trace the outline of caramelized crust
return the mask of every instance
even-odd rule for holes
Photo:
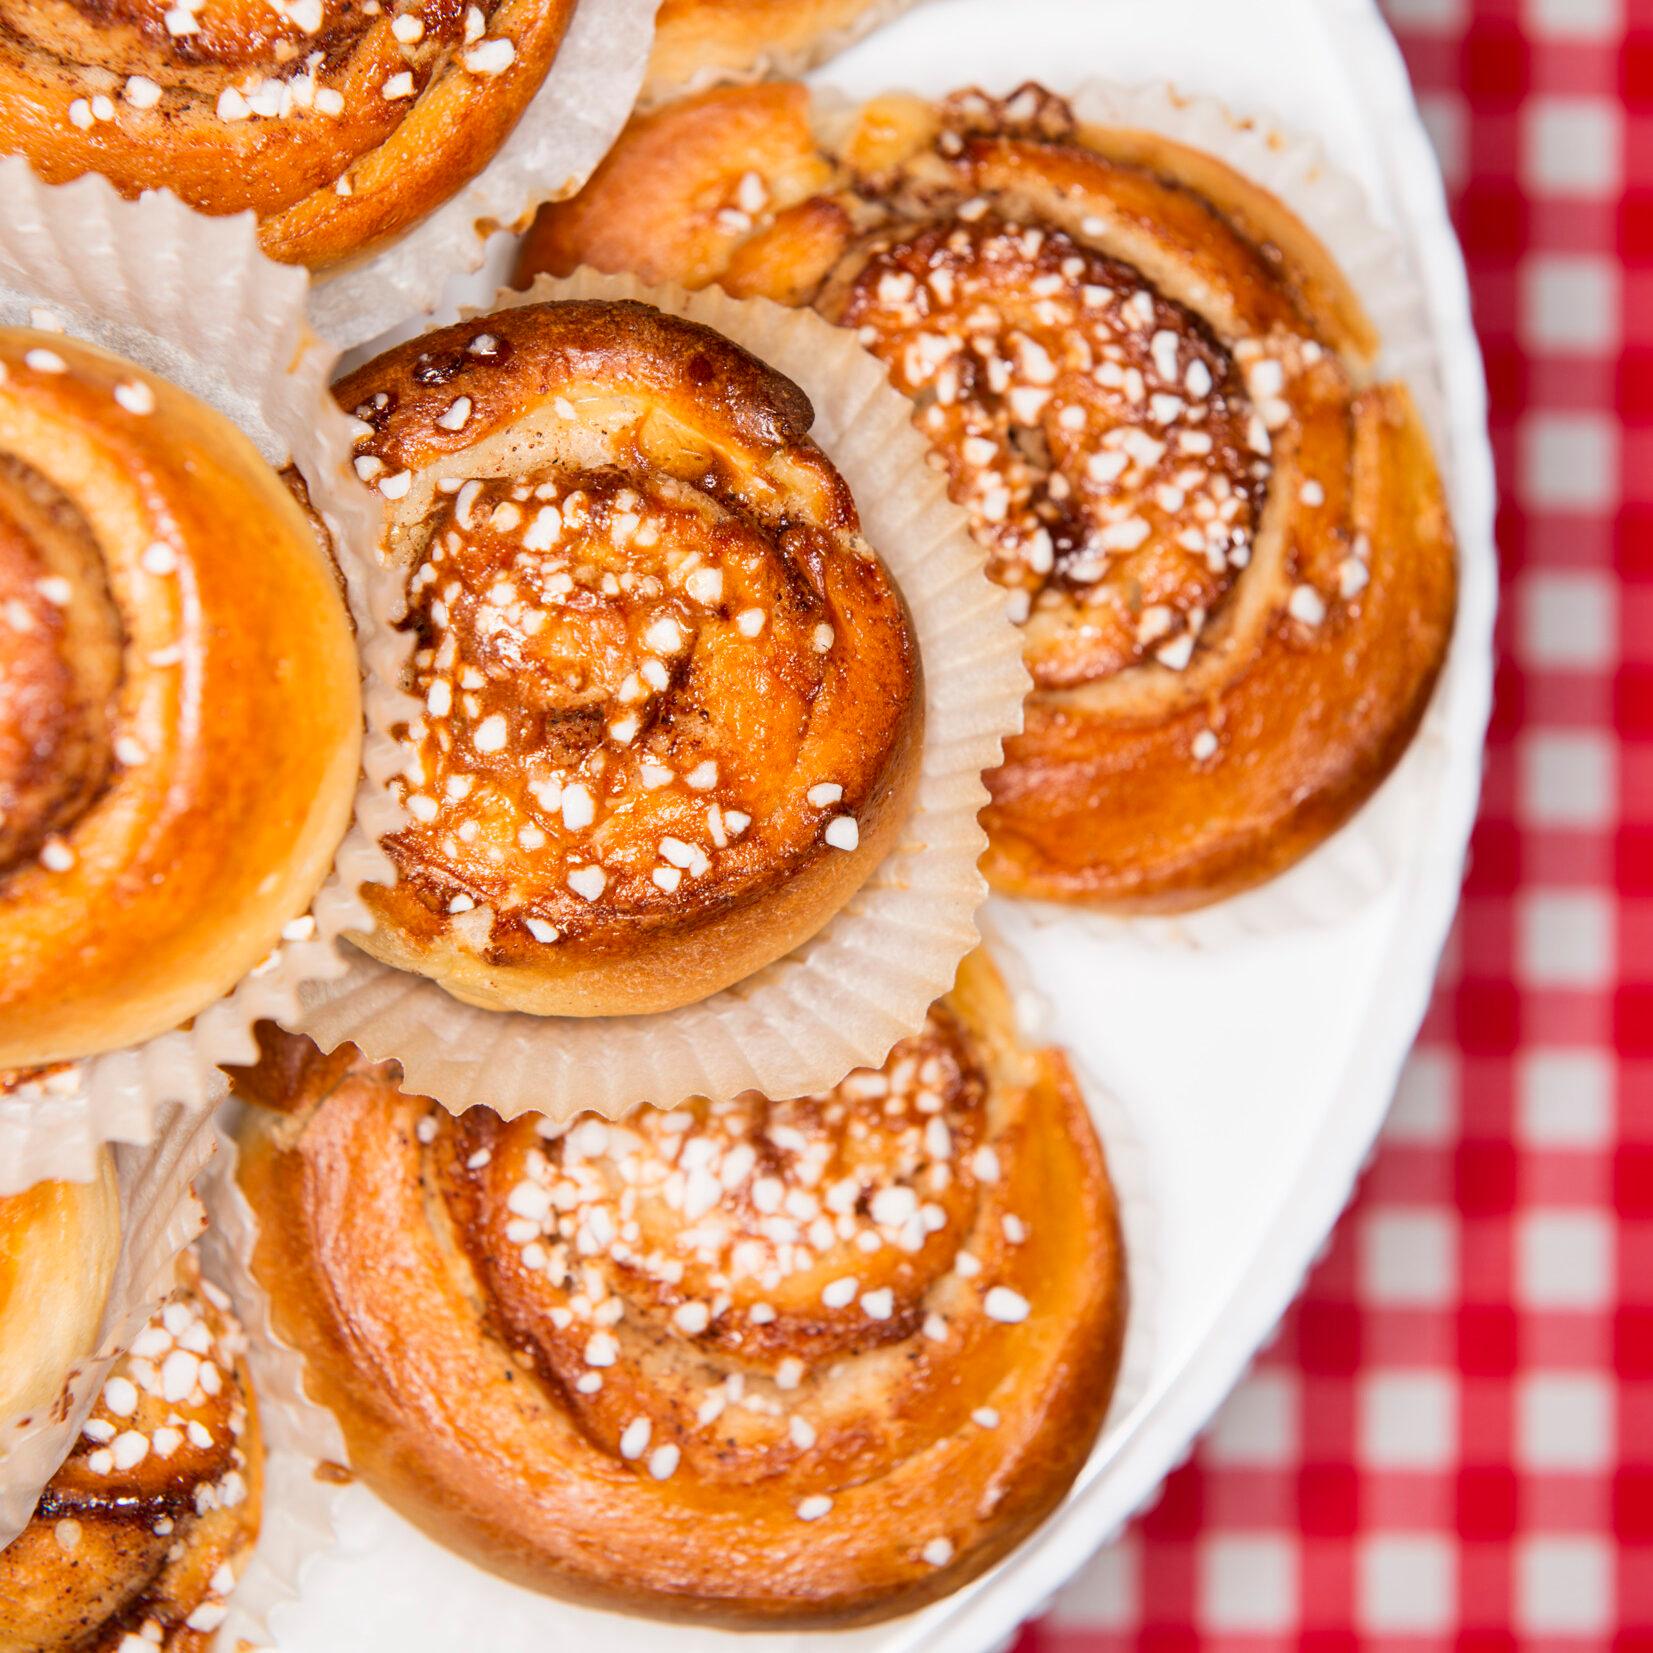
[[[224,1602],[259,1531],[263,1455],[256,1411],[242,1356],[245,1340],[221,1295],[201,1279],[191,1255],[180,1260],[178,1287],[110,1373],[75,1448],[41,1496],[31,1523],[0,1555],[0,1653],[116,1653],[132,1644],[178,1653],[206,1653],[226,1612]]]
[[[401,234],[455,193],[489,162],[537,91],[560,47],[577,0],[401,0],[394,6],[365,6],[355,0],[0,0],[0,149],[23,154],[50,183],[99,172],[126,196],[165,186],[208,214],[257,213],[264,250],[276,259],[321,269],[364,254]]]
[[[281,1334],[304,1353],[310,1390],[341,1418],[355,1470],[434,1537],[524,1584],[629,1610],[737,1624],[854,1622],[907,1610],[954,1589],[1002,1555],[1056,1504],[1087,1455],[1107,1407],[1121,1348],[1125,1291],[1115,1208],[1095,1132],[1061,1055],[1018,1046],[1004,988],[979,954],[918,1034],[897,1046],[883,1070],[854,1073],[831,1093],[780,1104],[757,1097],[553,1128],[531,1115],[506,1123],[483,1108],[458,1117],[397,1091],[394,1070],[293,1057],[294,1038],[265,1029],[265,1067],[237,1081],[260,1104],[245,1120],[239,1177],[262,1226],[253,1261]]]
[[[1372,375],[1378,340],[1327,253],[1281,204],[1216,160],[1150,134],[1081,126],[1061,101],[1032,86],[999,103],[973,91],[936,105],[892,97],[819,123],[801,85],[709,92],[635,121],[580,197],[542,212],[524,246],[521,274],[589,265],[814,305],[884,359],[971,521],[992,577],[1012,590],[1036,691],[990,787],[988,875],[1001,890],[1148,911],[1196,906],[1268,878],[1299,859],[1352,814],[1396,763],[1417,729],[1445,655],[1455,606],[1454,546],[1440,479],[1409,395]]]
[[[358,675],[350,626],[330,563],[295,500],[235,428],[179,390],[110,355],[55,335],[0,329],[0,1068],[39,1066],[111,1049],[165,1032],[209,1005],[265,956],[321,885],[352,808],[360,739]]]
[[[885,853],[905,814],[920,750],[921,691],[916,647],[898,590],[863,539],[847,485],[807,436],[813,410],[797,387],[713,332],[636,304],[528,305],[426,335],[365,366],[339,387],[340,402],[362,421],[356,468],[386,498],[389,555],[407,578],[419,720],[403,730],[409,827],[387,840],[400,881],[368,895],[380,925],[362,944],[386,961],[428,974],[469,1002],[545,1014],[661,1009],[703,997],[796,946],[830,917]]]
[[[75,1367],[97,1352],[101,1324],[121,1245],[121,1218],[113,1162],[106,1148],[100,1155],[95,1176],[89,1182],[42,1181],[21,1193],[0,1198],[0,1419],[26,1424],[39,1421],[58,1404]]]
[[[797,74],[904,9],[913,0],[661,0],[654,43],[640,99],[644,107],[710,81],[741,80],[778,68]]]

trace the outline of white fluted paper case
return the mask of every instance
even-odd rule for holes
[[[173,1266],[180,1251],[201,1233],[206,1215],[190,1184],[213,1153],[213,1135],[206,1115],[175,1107],[166,1112],[149,1146],[112,1149],[121,1216],[121,1249],[98,1332],[96,1353],[68,1374],[63,1400],[43,1416],[0,1418],[0,1549],[10,1542],[28,1522],[41,1492],[72,1448],[113,1363],[173,1284]]]
[[[238,424],[272,465],[296,464],[331,535],[363,639],[394,647],[395,640],[369,628],[360,573],[377,533],[377,517],[350,470],[351,436],[328,390],[337,354],[306,323],[306,272],[272,263],[259,251],[253,217],[207,218],[160,192],[127,203],[99,177],[54,187],[41,183],[19,157],[0,161],[0,323],[28,326],[45,321],[130,359],[192,392]],[[191,1025],[129,1049],[91,1057],[0,1098],[0,1195],[45,1178],[90,1179],[103,1142],[148,1142],[167,1104],[205,1109],[224,1091],[217,1064],[252,1060],[254,1021],[292,1011],[300,983],[344,968],[332,939],[366,920],[359,887],[392,876],[372,830],[348,837],[308,915],[294,914],[294,932],[232,994],[198,1013]],[[368,737],[357,807],[368,824],[388,821],[377,783],[400,762],[394,743]]]
[[[487,236],[497,229],[522,228],[538,205],[571,196],[581,188],[625,124],[643,80],[659,0],[580,0],[551,68],[510,135],[485,168],[441,206],[387,248],[364,261],[320,276],[311,291],[310,314],[316,329],[345,349],[435,307],[449,278],[481,267]]]
[[[986,579],[961,511],[951,503],[909,419],[909,405],[849,334],[806,312],[587,272],[497,296],[499,307],[553,298],[637,299],[710,325],[789,375],[810,395],[817,415],[811,434],[846,477],[861,513],[863,530],[900,586],[913,616],[925,673],[926,727],[917,796],[899,844],[829,926],[792,953],[704,1002],[661,1014],[589,1019],[532,1017],[464,1005],[424,978],[358,956],[344,975],[306,990],[294,1026],[328,1049],[350,1040],[372,1059],[400,1061],[407,1091],[429,1095],[455,1111],[481,1103],[508,1117],[531,1110],[562,1118],[587,1109],[613,1118],[644,1102],[670,1107],[695,1094],[722,1099],[749,1089],[784,1098],[831,1087],[855,1066],[879,1065],[894,1041],[914,1031],[977,939],[975,917],[986,891],[976,865],[986,841],[976,818],[987,797],[981,774],[1000,760],[1004,739],[1019,729],[1027,678],[1003,593]],[[381,565],[375,572],[375,611],[405,602],[401,579]],[[390,704],[397,678],[383,684],[370,719]]]
[[[1290,131],[1270,117],[1246,118],[1210,97],[1186,95],[1167,85],[1127,86],[1092,81],[1065,93],[1082,123],[1155,132],[1213,155],[1276,196],[1313,231],[1350,279],[1383,342],[1377,370],[1383,378],[1404,380],[1412,390],[1444,476],[1450,478],[1454,459],[1422,278],[1408,244],[1376,220],[1362,186],[1330,164],[1319,141]],[[1206,948],[1340,922],[1363,910],[1399,876],[1421,820],[1445,771],[1447,748],[1442,710],[1451,656],[1424,720],[1405,757],[1356,816],[1301,862],[1271,882],[1198,911],[1171,917],[1103,917],[1072,908],[1045,909],[1050,923],[1080,921],[1162,946]]]
[[[242,1105],[232,1100],[213,1117],[218,1150],[199,1185],[212,1220],[201,1247],[207,1276],[228,1291],[248,1339],[247,1357],[265,1451],[262,1515],[257,1540],[226,1602],[228,1611],[215,1644],[222,1650],[272,1644],[268,1617],[275,1606],[297,1594],[301,1569],[307,1557],[330,1546],[334,1537],[333,1506],[342,1489],[339,1479],[321,1468],[347,1464],[345,1443],[333,1414],[308,1399],[303,1389],[301,1357],[274,1336],[267,1298],[251,1274],[251,1259],[257,1236],[257,1223],[235,1180],[236,1145],[225,1115],[233,1117]]]

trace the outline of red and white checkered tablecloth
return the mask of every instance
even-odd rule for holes
[[[1386,0],[1442,158],[1468,260],[1488,372],[1501,497],[1501,654],[1485,791],[1457,931],[1380,1152],[1330,1250],[1269,1351],[1153,1506],[1022,1635],[1016,1653],[1094,1653],[1201,1648],[1653,1650],[1653,0]]]

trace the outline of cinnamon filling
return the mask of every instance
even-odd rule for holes
[[[72,503],[43,477],[10,457],[0,456],[0,884],[11,872],[36,863],[58,872],[74,864],[68,835],[105,788],[120,758],[111,711],[122,672],[123,630],[91,528]]]

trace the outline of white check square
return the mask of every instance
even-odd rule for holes
[[[1611,419],[1603,414],[1538,412],[1526,416],[1519,429],[1521,467],[1516,480],[1526,502],[1539,509],[1598,512],[1610,509],[1618,499],[1620,433]]]
[[[1614,1448],[1614,1396],[1609,1382],[1597,1374],[1581,1372],[1539,1372],[1526,1375],[1518,1383],[1516,1394],[1518,1452],[1522,1462],[1532,1470],[1556,1473],[1593,1473],[1611,1465]]]
[[[1368,1634],[1425,1634],[1453,1630],[1456,1610],[1456,1557],[1454,1544],[1444,1535],[1381,1534],[1365,1540],[1359,1551],[1358,1594],[1360,1629]]]
[[[1561,1210],[1552,1209],[1530,1212],[1518,1218],[1516,1272],[1520,1306],[1531,1309],[1594,1311],[1611,1305],[1614,1280],[1613,1232],[1605,1216],[1592,1209]]]
[[[1379,1211],[1371,1215],[1360,1232],[1362,1284],[1373,1303],[1390,1306],[1437,1307],[1452,1302],[1456,1280],[1457,1232],[1452,1221],[1440,1211],[1404,1209]]]
[[[1296,1556],[1294,1546],[1283,1537],[1215,1537],[1201,1549],[1200,1607],[1202,1629],[1213,1632],[1272,1632],[1292,1627],[1296,1617]]]
[[[1590,571],[1562,572],[1535,570],[1524,575],[1517,595],[1524,663],[1532,668],[1610,671],[1616,663],[1618,652],[1618,625],[1614,585],[1610,574]]]
[[[1615,951],[1613,909],[1608,896],[1591,891],[1564,891],[1539,890],[1521,899],[1517,913],[1520,969],[1529,983],[1539,986],[1583,988],[1600,987],[1611,979]]]
[[[1526,1051],[1520,1058],[1517,1073],[1517,1121],[1525,1146],[1584,1150],[1604,1148],[1611,1143],[1614,1131],[1614,1065],[1602,1050],[1543,1048]]]
[[[1537,731],[1523,738],[1519,751],[1521,799],[1524,812],[1531,824],[1573,829],[1608,829],[1614,824],[1616,796],[1616,746],[1608,736],[1591,731]]]
[[[1619,103],[1608,97],[1540,96],[1528,100],[1523,112],[1521,165],[1524,182],[1535,194],[1600,197],[1616,192],[1622,175],[1622,112]]]
[[[1618,267],[1607,257],[1546,254],[1529,257],[1521,268],[1521,321],[1525,344],[1540,349],[1598,354],[1616,349],[1620,338],[1620,283]]]
[[[1613,1557],[1607,1541],[1585,1537],[1555,1535],[1521,1540],[1516,1552],[1516,1583],[1517,1629],[1531,1635],[1588,1635],[1604,1633],[1612,1626],[1614,1590]]]

